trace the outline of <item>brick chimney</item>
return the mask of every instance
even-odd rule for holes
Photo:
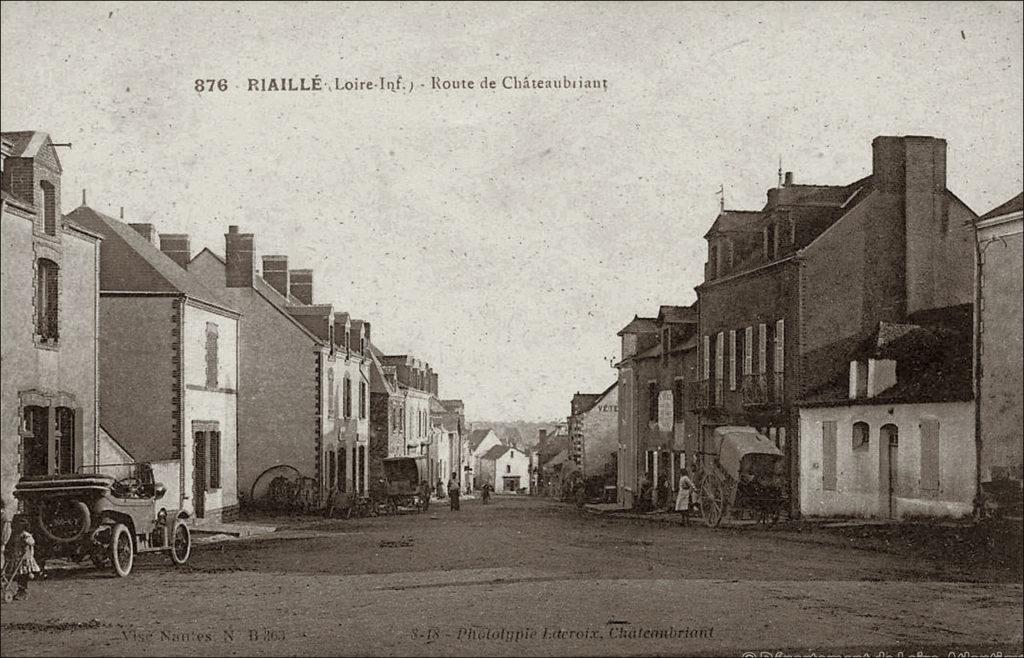
[[[873,139],[873,185],[884,197],[883,202],[891,213],[888,220],[897,223],[890,244],[902,251],[901,273],[904,282],[905,306],[904,312],[908,314],[948,303],[943,298],[942,270],[947,257],[945,244],[949,228],[949,203],[946,188],[946,157],[947,145],[946,140],[923,136],[881,136]]]
[[[290,277],[289,288],[290,294],[302,303],[309,305],[313,303],[313,271],[310,269],[296,269],[289,272]]]
[[[128,225],[148,241],[155,246],[159,248],[160,247],[156,230],[153,224],[143,223],[131,223]]]
[[[174,261],[183,269],[187,269],[191,257],[189,236],[186,234],[159,234],[160,250]]]
[[[283,296],[287,297],[289,293],[290,281],[288,266],[288,260],[286,255],[264,255],[262,259],[262,278],[278,292]]]
[[[250,233],[243,234],[239,232],[238,226],[231,225],[225,237],[226,271],[226,286],[237,288],[251,287],[253,283],[254,269],[254,235]]]

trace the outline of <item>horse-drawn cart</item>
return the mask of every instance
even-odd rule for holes
[[[386,489],[385,512],[389,514],[397,514],[399,507],[413,507],[417,512],[426,510],[429,503],[429,489],[426,457],[394,457],[383,459],[383,466]]]
[[[739,516],[747,513],[756,517],[759,522],[772,525],[778,521],[785,503],[781,469],[784,454],[772,441],[752,428],[728,426],[715,428],[697,463],[697,476],[700,511],[707,526],[716,528],[727,515]]]

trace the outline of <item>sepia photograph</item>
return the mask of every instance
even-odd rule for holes
[[[76,2],[0,1],[0,656],[787,656],[1024,656],[1024,2],[980,2]]]

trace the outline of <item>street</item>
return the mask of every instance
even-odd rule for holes
[[[910,550],[841,533],[748,527],[713,529],[590,515],[565,504],[531,498],[497,497],[487,507],[472,499],[458,513],[435,501],[427,513],[354,520],[290,519],[275,533],[246,540],[195,545],[189,565],[176,571],[163,556],[140,556],[130,577],[120,580],[90,569],[55,569],[48,580],[32,583],[29,599],[3,605],[1,655],[635,655],[738,655],[748,651],[889,653],[1020,653],[1022,646],[1022,590],[1019,566],[965,562],[947,551]]]

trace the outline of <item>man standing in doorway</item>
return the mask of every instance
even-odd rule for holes
[[[453,472],[448,484],[448,493],[450,500],[450,511],[459,511],[459,506],[460,490],[457,473]]]

